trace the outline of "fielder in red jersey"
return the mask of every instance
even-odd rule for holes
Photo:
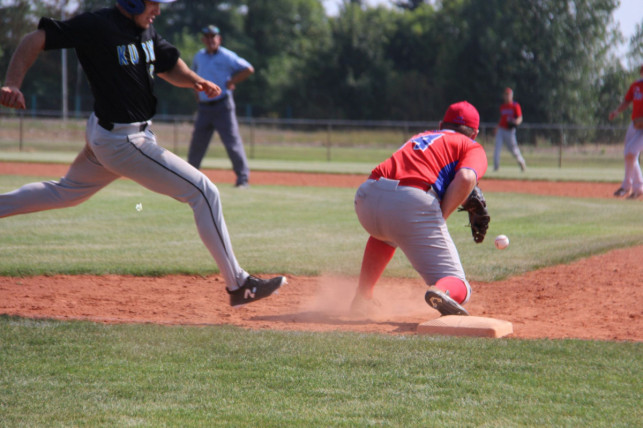
[[[638,128],[643,128],[643,78],[633,82],[626,95],[624,100],[628,103],[632,103],[633,108],[631,117],[634,122],[640,122]],[[643,77],[643,67],[642,65],[641,76]]]
[[[500,107],[500,111],[501,115],[498,126],[505,129],[510,129],[514,128],[517,124],[517,119],[522,117],[522,112],[520,104],[514,101],[504,103]],[[509,88],[505,90],[507,92],[511,91]]]
[[[625,177],[620,187],[615,191],[614,196],[619,197],[625,196],[629,199],[637,199],[643,197],[643,175],[640,167],[639,158],[641,151],[643,151],[643,66],[641,66],[640,75],[642,78],[634,82],[630,87],[623,101],[616,110],[612,111],[609,116],[609,120],[613,120],[616,116],[628,108],[631,103],[633,107],[631,118],[633,119],[628,128],[625,138],[624,160],[625,166]]]
[[[424,132],[413,137],[388,159],[376,167],[367,181],[360,186],[355,197],[355,207],[360,223],[370,235],[364,254],[357,293],[351,306],[352,312],[365,315],[371,305],[374,286],[399,246],[429,287],[425,300],[442,314],[469,314],[461,305],[467,302],[471,294],[471,288],[465,277],[458,253],[448,231],[446,220],[466,199],[487,169],[487,159],[483,147],[474,141],[479,129],[479,113],[469,102],[459,102],[449,107],[440,125],[440,130]]]
[[[513,100],[513,90],[510,88],[506,88],[503,94],[503,103],[500,107],[500,118],[496,132],[496,138],[494,154],[494,171],[498,171],[500,164],[500,154],[503,144],[504,144],[514,157],[523,172],[526,170],[526,163],[519,149],[516,134],[516,128],[524,121],[520,104]]]

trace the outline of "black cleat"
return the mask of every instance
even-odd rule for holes
[[[234,291],[226,290],[230,296],[230,306],[235,307],[242,306],[246,304],[251,303],[269,296],[279,289],[283,285],[287,283],[286,277],[280,276],[269,279],[263,279],[252,276],[249,276],[241,287]]]
[[[469,314],[463,307],[450,297],[443,291],[431,285],[425,295],[425,300],[427,304],[441,313],[441,315],[459,315],[468,316]]]
[[[614,192],[614,196],[617,197],[625,197],[629,195],[630,195],[631,191],[629,190],[627,190],[621,187]]]

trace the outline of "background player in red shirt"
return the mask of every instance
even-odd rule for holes
[[[643,149],[643,66],[641,66],[640,73],[642,78],[634,82],[630,87],[623,101],[616,110],[612,111],[609,116],[609,120],[613,120],[617,115],[626,110],[631,102],[633,106],[632,121],[628,128],[625,139],[625,147],[624,151],[625,163],[625,176],[620,188],[613,194],[618,197],[626,196],[630,199],[637,199],[643,196],[643,178],[638,157]]]
[[[390,158],[376,167],[367,181],[360,186],[355,196],[355,209],[360,222],[370,235],[363,258],[358,289],[351,308],[354,313],[362,313],[367,310],[372,300],[374,286],[399,246],[429,287],[424,300],[442,314],[469,315],[461,305],[468,301],[471,291],[463,270],[457,250],[448,231],[446,220],[467,198],[478,181],[486,172],[487,160],[484,148],[473,140],[478,135],[479,113],[469,102],[459,102],[449,107],[440,125],[440,130],[421,133],[411,138]]]
[[[522,171],[526,171],[526,163],[519,150],[516,135],[516,127],[521,124],[523,120],[522,111],[520,105],[513,100],[513,90],[510,88],[506,88],[503,94],[503,103],[500,107],[501,116],[496,131],[496,139],[494,155],[494,172],[499,169],[500,154],[503,143],[513,155],[518,163]]]

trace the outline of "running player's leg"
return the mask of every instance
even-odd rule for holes
[[[207,106],[199,106],[197,117],[195,121],[193,132],[188,153],[188,163],[198,169],[200,168],[203,159],[206,153],[214,132],[214,126],[212,121],[213,111],[213,107]]]
[[[237,177],[236,184],[241,185],[248,183],[250,172],[244,146],[240,134],[235,111],[235,105],[231,95],[218,109],[214,122],[216,128],[233,166],[233,169]]]
[[[239,265],[233,251],[228,232],[223,216],[218,189],[205,175],[174,154],[157,145],[153,133],[149,131],[127,135],[119,134],[116,129],[112,132],[107,131],[98,126],[94,121],[90,141],[99,160],[108,168],[116,173],[129,178],[155,192],[167,195],[190,205],[193,211],[198,231],[202,240],[214,258],[225,280],[229,290],[234,291],[242,285],[249,276]]]
[[[97,160],[89,147],[85,146],[71,165],[65,176],[58,182],[52,181],[28,184],[12,192],[0,195],[0,218],[14,215],[75,206],[88,199],[99,190],[115,180],[118,176],[104,168]]]
[[[500,157],[503,144],[503,135],[504,131],[502,128],[498,127],[496,133],[495,143],[494,156],[494,171],[498,171],[500,164]]]

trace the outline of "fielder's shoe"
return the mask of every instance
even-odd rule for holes
[[[280,276],[265,280],[253,276],[249,276],[242,286],[238,289],[234,291],[230,291],[226,289],[230,296],[230,305],[233,307],[241,306],[267,297],[274,293],[283,285],[288,282],[284,276]]]
[[[463,307],[450,297],[443,291],[431,285],[425,295],[425,300],[429,306],[439,311],[443,315],[459,315],[468,316],[469,314]]]
[[[364,297],[359,293],[355,295],[355,296],[351,304],[350,309],[350,315],[358,317],[368,317],[374,314],[381,307],[381,303],[377,300],[372,298],[368,299]]]
[[[521,172],[525,172],[527,168],[526,165],[527,164],[523,161],[521,161],[520,163],[519,161],[519,166],[521,170]]]
[[[631,200],[635,200],[638,199],[643,196],[643,191],[640,192],[634,191],[625,199]]]
[[[627,190],[621,187],[614,192],[614,196],[617,197],[622,197],[626,196],[630,194],[630,190]]]

